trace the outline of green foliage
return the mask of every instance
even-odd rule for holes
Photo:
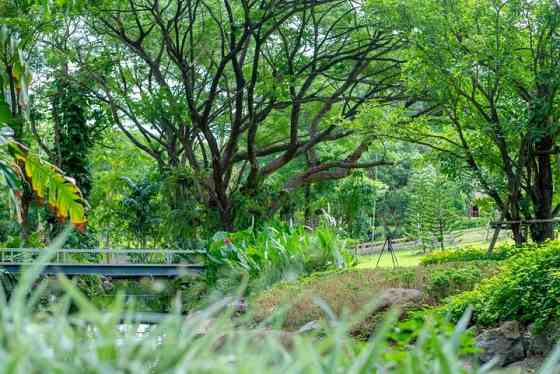
[[[136,207],[141,210],[150,210],[149,215],[144,211],[139,216],[137,211],[129,212],[124,201],[129,198],[137,200],[134,191],[127,179],[135,185],[141,185],[145,183],[156,183],[159,177],[154,164],[147,156],[135,150],[134,146],[127,141],[124,136],[117,132],[108,131],[103,143],[95,145],[91,151],[89,158],[89,164],[92,171],[92,189],[90,196],[91,211],[89,212],[90,224],[101,237],[103,246],[112,247],[134,247],[141,246],[141,241],[145,240],[152,246],[157,245],[149,240],[151,226],[143,236],[138,237],[138,233],[141,228],[136,225],[142,218],[153,224],[156,218],[152,209],[156,205],[160,208],[159,195],[153,201],[151,192],[148,207]],[[148,203],[143,197],[143,204]]]
[[[410,0],[393,6],[398,8],[393,21],[409,37],[410,47],[403,51],[405,61],[403,75],[409,93],[427,98],[410,106],[393,108],[393,114],[386,114],[387,121],[374,129],[379,136],[420,144],[431,150],[444,171],[455,179],[470,180],[471,184],[491,198],[502,215],[510,220],[546,219],[552,216],[556,197],[552,194],[559,177],[550,153],[538,151],[557,143],[559,118],[558,101],[560,68],[557,63],[560,55],[560,46],[554,36],[560,29],[560,15],[556,2],[547,0],[533,1],[528,0],[497,2],[489,0],[469,1]],[[531,231],[532,239],[539,242],[552,238],[551,224],[534,224]],[[518,231],[514,237],[519,245],[525,240]]]
[[[387,357],[398,362],[407,356],[409,348],[415,344],[418,340],[423,338],[421,335],[426,325],[438,332],[437,335],[441,337],[451,338],[455,330],[455,325],[441,315],[429,309],[408,312],[405,318],[397,323],[388,333],[388,339],[393,343],[393,349],[387,352]],[[478,353],[479,349],[476,349],[474,332],[467,330],[460,338],[460,350],[461,356],[467,356]],[[426,339],[426,349],[431,352],[437,351],[437,339]]]
[[[461,247],[456,249],[452,249],[444,251],[433,252],[421,259],[421,264],[425,265],[446,263],[453,262],[484,261],[501,261],[524,251],[535,249],[535,247],[530,245],[526,245],[522,247],[511,245],[501,245],[489,254],[487,248],[475,247]]]
[[[91,189],[91,177],[88,165],[88,156],[95,141],[102,139],[102,129],[104,124],[101,113],[96,108],[88,97],[84,93],[84,83],[73,81],[80,77],[69,76],[59,73],[52,85],[52,105],[51,109],[53,120],[54,145],[51,151],[51,161],[57,165],[69,175],[75,179],[77,184],[87,198]]]
[[[299,373],[349,372],[354,373],[391,372],[405,374],[419,374],[484,373],[475,367],[465,368],[463,358],[472,351],[466,331],[468,315],[452,330],[442,321],[420,316],[426,323],[396,324],[394,314],[390,313],[383,319],[369,341],[357,342],[347,332],[360,316],[335,318],[324,324],[321,334],[287,334],[253,325],[243,318],[232,319],[222,303],[215,304],[186,319],[178,314],[171,314],[159,324],[139,333],[139,326],[131,320],[133,307],[118,296],[105,312],[100,310],[68,280],[62,279],[63,298],[51,306],[51,313],[35,313],[35,308],[44,288],[30,289],[38,269],[33,269],[33,273],[23,276],[10,301],[0,297],[0,329],[4,334],[0,348],[0,371],[5,373],[42,372],[48,373],[101,372],[167,373],[190,371],[200,373]],[[396,336],[411,326],[415,329],[413,338]],[[549,364],[559,364],[559,354],[555,353],[550,357]],[[394,345],[395,341],[407,344],[406,349]],[[70,315],[69,304],[74,306]],[[201,326],[207,326],[202,333]]]
[[[441,269],[433,269],[431,276],[430,282],[426,287],[428,294],[436,296],[440,299],[445,295],[450,295],[457,292],[460,289],[467,289],[472,288],[488,275],[488,272],[482,272],[483,267],[479,267],[475,265],[471,265],[467,264],[466,266],[456,267],[445,267]]]
[[[492,217],[482,216],[484,217],[470,217],[464,216],[462,217],[457,217],[454,223],[454,227],[458,230],[472,229],[479,228],[487,228]]]
[[[550,242],[542,246],[522,251],[505,262],[498,274],[484,282],[474,290],[457,296],[450,299],[448,304],[442,308],[455,319],[459,318],[462,312],[471,304],[474,308],[474,321],[485,326],[508,320],[516,320],[527,324],[535,322],[537,327],[541,328],[550,322],[560,320],[560,278],[558,270],[560,266],[560,242]]]
[[[375,180],[367,173],[359,171],[352,174],[352,175],[340,181],[324,182],[324,186],[313,186],[316,190],[314,195],[312,204],[315,211],[321,209],[328,209],[328,213],[336,218],[340,225],[343,225],[347,234],[351,237],[356,238],[364,238],[371,228],[371,218],[375,213],[376,205],[376,201],[379,197],[379,193],[384,187],[383,183]]]
[[[293,280],[307,274],[330,269],[341,269],[355,265],[356,261],[353,253],[346,246],[344,241],[339,239],[335,230],[328,226],[322,226],[310,231],[301,226],[287,228],[281,226],[274,228],[270,226],[261,230],[250,229],[233,233],[220,232],[215,234],[208,251],[208,277],[211,282],[216,282],[219,276],[224,271],[236,271],[246,275],[252,280],[260,283],[263,288],[280,281]]]
[[[445,238],[452,230],[458,229],[458,216],[465,211],[461,199],[460,193],[453,183],[439,173],[433,168],[426,168],[412,176],[409,186],[410,197],[407,212],[407,225],[409,234],[422,242],[423,247],[434,247],[434,243],[443,249]]]
[[[29,152],[27,148],[16,142],[11,142],[7,144],[10,154],[14,160],[13,167],[18,173],[20,177],[29,183],[36,197],[41,201],[45,201],[59,220],[63,222],[67,219],[77,228],[82,231],[85,230],[86,221],[85,214],[86,201],[83,200],[81,192],[72,179],[65,176],[58,168],[42,159],[33,153]]]
[[[157,215],[157,206],[154,201],[159,189],[159,184],[148,179],[136,183],[127,177],[123,178],[131,191],[123,199],[117,213],[121,215],[128,231],[137,237],[140,243],[140,247],[145,248],[148,238],[155,238],[155,226],[161,222]]]

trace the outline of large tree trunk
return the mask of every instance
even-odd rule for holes
[[[231,204],[227,204],[229,205],[224,209],[220,209],[220,218],[221,228],[225,231],[231,232],[235,231],[234,220],[234,213],[231,208]]]
[[[523,234],[522,226],[518,223],[515,223],[511,225],[511,228],[512,234],[515,244],[518,246],[522,245],[526,242],[526,238]]]
[[[21,217],[21,223],[20,228],[21,226],[20,237],[22,246],[27,246],[29,243],[29,237],[31,233],[31,223],[29,217],[29,212],[32,200],[32,197],[28,191],[24,187],[24,191],[20,201]]]
[[[520,194],[519,184],[516,183],[515,185],[510,184],[509,187],[510,191],[509,202],[510,207],[508,212],[502,212],[502,216],[508,221],[514,222],[511,226],[512,235],[515,243],[518,246],[523,245],[527,241],[527,237],[523,233],[523,226],[519,222],[523,220],[521,212],[520,201]]]
[[[553,196],[554,191],[553,184],[553,175],[552,168],[551,151],[554,146],[554,139],[550,136],[546,136],[534,145],[536,153],[535,160],[535,180],[533,184],[531,196],[536,220],[552,220]],[[554,224],[551,222],[540,222],[531,225],[531,236],[534,242],[541,243],[554,237]]]

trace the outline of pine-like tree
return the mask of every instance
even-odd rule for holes
[[[457,227],[457,222],[459,215],[459,210],[455,204],[460,198],[459,193],[455,187],[449,180],[432,168],[426,168],[426,169],[412,177],[410,183],[410,191],[407,218],[407,231],[421,242],[424,249],[428,246],[433,248],[436,243],[442,249],[444,249],[445,237],[453,230]]]

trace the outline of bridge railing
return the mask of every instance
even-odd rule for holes
[[[86,263],[119,265],[124,264],[179,264],[192,262],[193,257],[204,254],[207,251],[201,250],[178,250],[156,249],[60,249],[55,252],[48,262],[54,264],[88,264]],[[45,248],[0,248],[0,263],[12,264],[21,263],[29,263],[36,262],[46,250]]]

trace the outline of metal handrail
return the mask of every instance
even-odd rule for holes
[[[135,253],[142,254],[155,253],[178,254],[185,254],[198,253],[200,254],[208,252],[205,250],[178,250],[156,249],[62,249],[55,251],[58,253],[118,253],[122,254],[127,253]],[[18,252],[25,253],[41,253],[49,249],[45,248],[0,248],[0,251]]]
[[[156,249],[111,249],[107,248],[89,249],[81,249],[71,248],[69,249],[60,249],[53,252],[52,258],[56,259],[56,263],[61,264],[66,263],[67,255],[74,254],[97,254],[129,256],[130,255],[142,255],[157,254],[165,256],[163,260],[168,264],[174,263],[172,255],[199,254],[207,253],[205,250],[178,250]],[[21,263],[26,260],[18,257],[28,255],[43,253],[49,249],[43,248],[0,248],[0,263]],[[117,264],[112,256],[103,262]],[[152,261],[148,263],[161,263],[161,261]]]

